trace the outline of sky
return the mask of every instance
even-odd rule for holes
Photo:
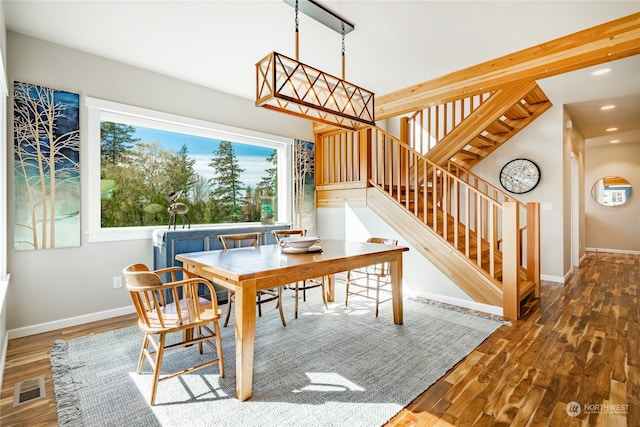
[[[139,138],[144,142],[158,141],[160,147],[176,151],[180,150],[183,145],[187,146],[189,157],[195,159],[194,170],[207,178],[213,177],[213,168],[208,166],[219,146],[220,140],[136,126],[134,137]],[[267,174],[265,170],[274,167],[267,159],[274,149],[238,143],[231,141],[240,167],[246,170],[242,177],[243,184],[255,187]]]

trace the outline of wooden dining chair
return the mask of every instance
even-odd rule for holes
[[[201,278],[189,278],[189,274],[180,267],[172,267],[160,270],[150,271],[145,264],[132,264],[123,269],[123,275],[138,317],[138,328],[145,334],[137,366],[137,373],[141,374],[145,359],[150,363],[153,373],[153,381],[149,403],[154,406],[159,382],[215,364],[219,364],[220,376],[224,378],[224,364],[219,322],[221,314],[217,304],[216,293],[211,283]],[[161,376],[162,364],[166,351],[198,344],[199,353],[203,354],[204,342],[216,352],[215,358],[177,372],[169,373]],[[198,289],[201,285],[209,288],[211,300],[198,297]],[[176,338],[172,338],[171,344],[166,343],[168,334],[174,334]],[[165,276],[169,279],[163,283],[161,276]],[[182,274],[182,280],[178,280],[178,274]]]
[[[347,271],[345,307],[347,306],[350,294],[376,300],[375,315],[378,316],[379,306],[382,303],[391,300],[391,285],[390,266],[388,262],[385,262]],[[396,246],[398,243],[396,239],[390,239],[378,237],[372,237],[367,240],[368,243],[384,244]],[[383,293],[383,297],[381,299],[381,293]]]
[[[293,285],[295,293],[295,301],[294,316],[296,320],[298,318],[299,292],[302,290],[303,302],[306,302],[306,292],[307,290],[320,287],[324,306],[328,309],[326,298],[325,277],[318,278],[314,278],[296,282]],[[302,236],[306,236],[306,230],[302,229],[292,229],[288,230],[273,230],[272,233],[276,240],[277,244],[279,244],[281,239],[289,237]]]
[[[222,235],[218,235],[218,239],[222,244],[224,249],[230,250],[253,247],[259,247],[261,243],[261,232],[253,232],[251,233],[230,234]],[[284,316],[281,301],[282,286],[277,287],[277,288],[258,290],[256,294],[256,302],[258,309],[258,315],[262,316],[261,306],[267,302],[276,301],[283,326],[287,326]],[[235,302],[235,294],[232,290],[228,290],[227,307],[227,311],[223,327],[226,327],[230,318],[232,307],[232,303]]]

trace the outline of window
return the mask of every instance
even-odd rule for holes
[[[290,177],[292,141],[284,138],[87,97],[89,132],[89,221],[89,241],[121,240],[151,237],[152,230],[168,226],[170,218],[167,208],[173,203],[181,203],[190,210],[187,214],[192,227],[215,224],[223,227],[232,223],[291,222],[291,181]],[[178,214],[176,228],[182,227],[182,220]]]

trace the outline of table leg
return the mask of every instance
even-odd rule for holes
[[[235,289],[235,320],[236,350],[236,396],[241,402],[249,399],[252,395],[253,366],[256,318],[256,285],[255,281],[241,282],[239,287]]]
[[[395,260],[390,261],[390,269],[392,289],[392,299],[394,323],[399,325],[403,324],[403,307],[402,284],[403,277],[402,276],[402,253],[398,252],[396,255]]]
[[[327,302],[334,302],[335,296],[335,276],[336,275],[332,274],[327,276],[326,291],[326,296]]]

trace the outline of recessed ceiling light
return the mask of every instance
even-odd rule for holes
[[[620,142],[620,140],[616,139],[615,140],[611,140],[610,142],[611,144],[615,144]]]
[[[618,130],[618,128],[616,127],[610,127],[612,128],[607,128],[606,131],[608,132],[612,132]]]
[[[608,73],[612,70],[609,68],[604,68],[595,71],[590,74],[593,76],[600,76]]]
[[[612,105],[606,105],[601,107],[600,109],[604,111],[605,110],[610,110],[615,108],[617,106],[610,104]]]

